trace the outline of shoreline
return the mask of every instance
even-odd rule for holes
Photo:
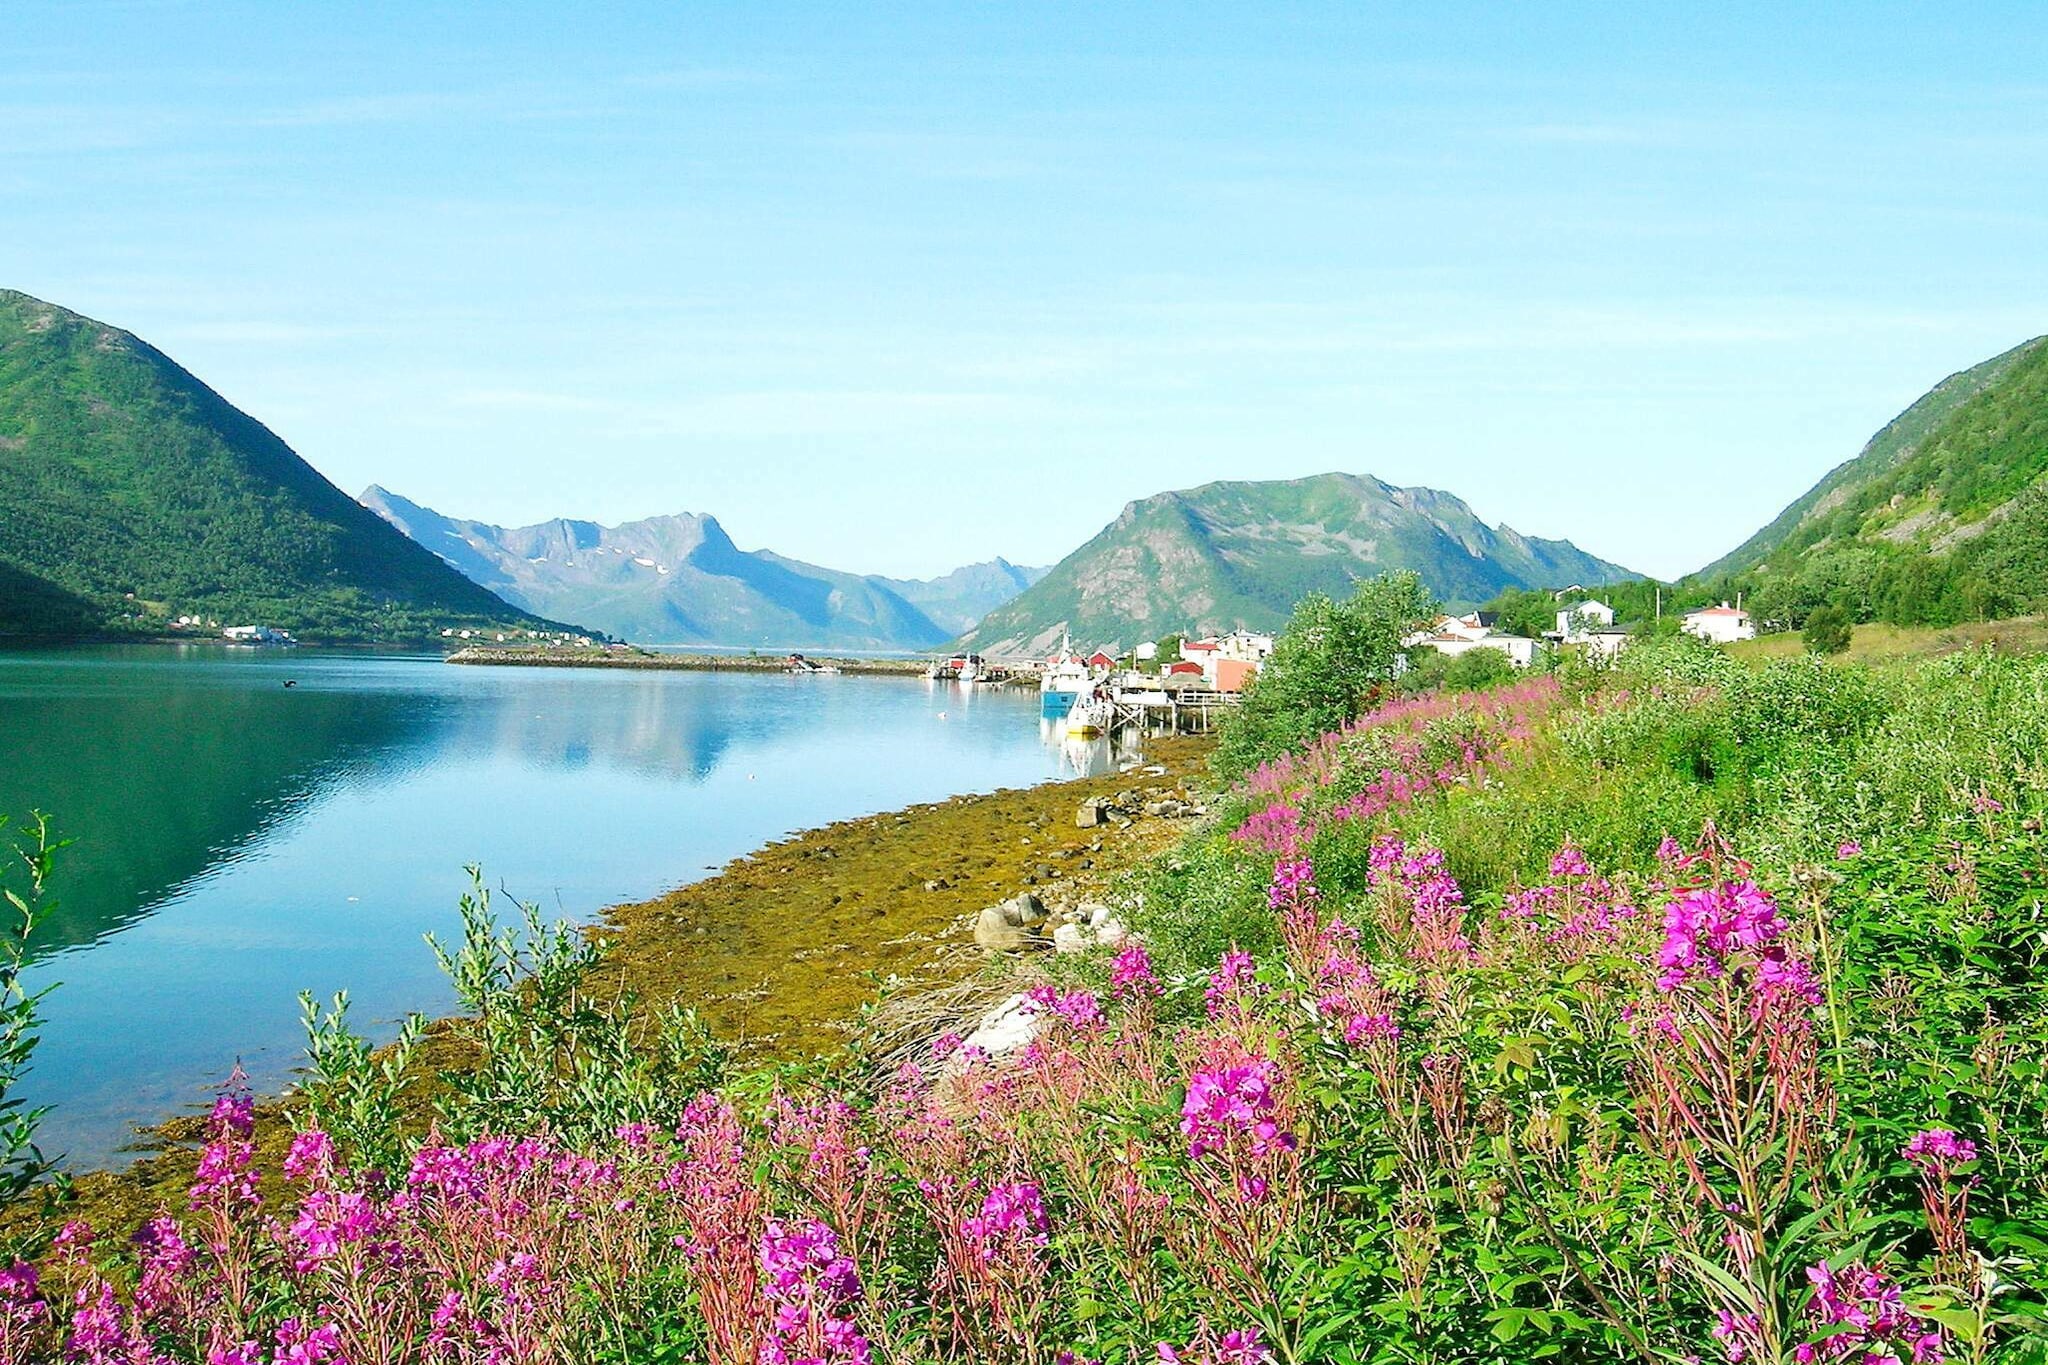
[[[969,979],[1000,954],[976,945],[973,924],[983,908],[1029,890],[1054,907],[1076,904],[1183,835],[1193,817],[1133,816],[1082,829],[1075,816],[1083,802],[1128,795],[1140,803],[1172,795],[1199,801],[1211,745],[1205,737],[1163,736],[1147,743],[1145,762],[1129,770],[966,794],[830,823],[768,842],[704,877],[652,898],[606,908],[585,930],[605,942],[589,984],[608,998],[631,992],[645,1010],[686,1003],[747,1063],[794,1059],[838,1049],[885,983],[909,993],[936,991]],[[128,1165],[67,1172],[73,1193],[48,1213],[33,1193],[0,1213],[0,1231],[51,1218],[84,1217],[103,1229],[130,1230],[164,1207],[181,1207],[196,1161],[204,1115],[186,1112],[138,1129]],[[257,1143],[273,1167],[289,1142],[289,1095],[259,1096]],[[441,1057],[452,1020],[430,1023],[422,1059]]]

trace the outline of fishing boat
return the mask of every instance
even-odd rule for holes
[[[1073,654],[1069,636],[1064,631],[1060,653],[1047,666],[1041,675],[1041,719],[1063,720],[1068,718],[1078,698],[1091,689],[1093,678],[1084,661]]]

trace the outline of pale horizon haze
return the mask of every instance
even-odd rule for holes
[[[924,577],[991,556],[1050,565],[1097,532],[1128,500],[1217,479],[1283,479],[1336,469],[1452,491],[1484,517],[1670,579],[1732,549],[1939,379],[2048,330],[2048,22],[2037,5],[1145,5],[254,4],[235,0],[16,0],[0,9],[0,282],[137,333],[267,425],[350,495],[375,482],[447,514],[516,525],[564,515],[611,523],[681,510],[714,514],[738,543],[854,571]]]

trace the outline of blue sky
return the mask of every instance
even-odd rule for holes
[[[1698,567],[1745,537],[1940,377],[2048,329],[2048,18],[2034,5],[1051,5],[312,4],[8,0],[0,9],[0,281],[118,324],[160,345],[353,493],[374,480],[447,512],[505,522],[713,511],[738,541],[853,570],[923,574],[994,554],[1049,563],[1101,528],[1127,499],[1216,478],[1278,478],[1338,468],[1453,490],[1484,515],[1666,577]]]

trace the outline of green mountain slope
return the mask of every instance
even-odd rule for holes
[[[307,638],[400,640],[428,636],[447,626],[543,626],[460,575],[337,490],[272,433],[148,344],[125,332],[17,292],[0,290],[0,634],[65,634],[94,629],[156,631],[178,615],[285,627]]]
[[[1757,614],[1782,625],[1797,625],[1821,605],[1833,605],[1858,619],[1934,625],[2048,609],[2048,346],[2042,336],[1945,380],[1878,433],[1857,457],[1836,469],[1749,541],[1696,577],[1731,580],[1750,591]]]
[[[741,551],[713,516],[682,513],[607,526],[564,518],[515,529],[448,516],[374,485],[361,495],[361,503],[472,579],[531,611],[575,620],[646,645],[702,644],[807,649],[922,649],[943,643],[973,623],[991,603],[1007,600],[1023,588],[1031,572],[1005,564],[971,566],[931,581],[885,579],[825,568],[763,550]]]
[[[1163,493],[1128,505],[1115,521],[1016,599],[993,610],[964,642],[990,654],[1042,653],[1070,629],[1077,644],[1126,646],[1170,632],[1278,628],[1301,597],[1313,591],[1344,595],[1355,580],[1395,569],[1415,569],[1433,592],[1450,604],[1473,605],[1510,588],[1607,582],[1635,576],[1564,541],[1542,540],[1485,524],[1459,498],[1436,489],[1395,487],[1370,477],[1331,473],[1290,481],[1212,483],[1192,490]]]
[[[1942,381],[1874,435],[1858,455],[1840,465],[1735,550],[1701,570],[1697,577],[1710,578],[1757,568],[1781,550],[1800,551],[1828,538],[1859,534],[1882,504],[1888,513],[1894,493],[1940,484],[1948,526],[2010,498],[2033,477],[2022,473],[2028,462],[1982,448],[1983,434],[2026,403],[2025,390],[2040,388],[2042,363],[2048,359],[2048,337],[2034,339]],[[1964,468],[1982,465],[1989,474],[1999,465],[2019,480],[1994,478],[1991,484],[1979,484]],[[1949,422],[1959,409],[1975,405],[1975,415],[1959,424]]]

